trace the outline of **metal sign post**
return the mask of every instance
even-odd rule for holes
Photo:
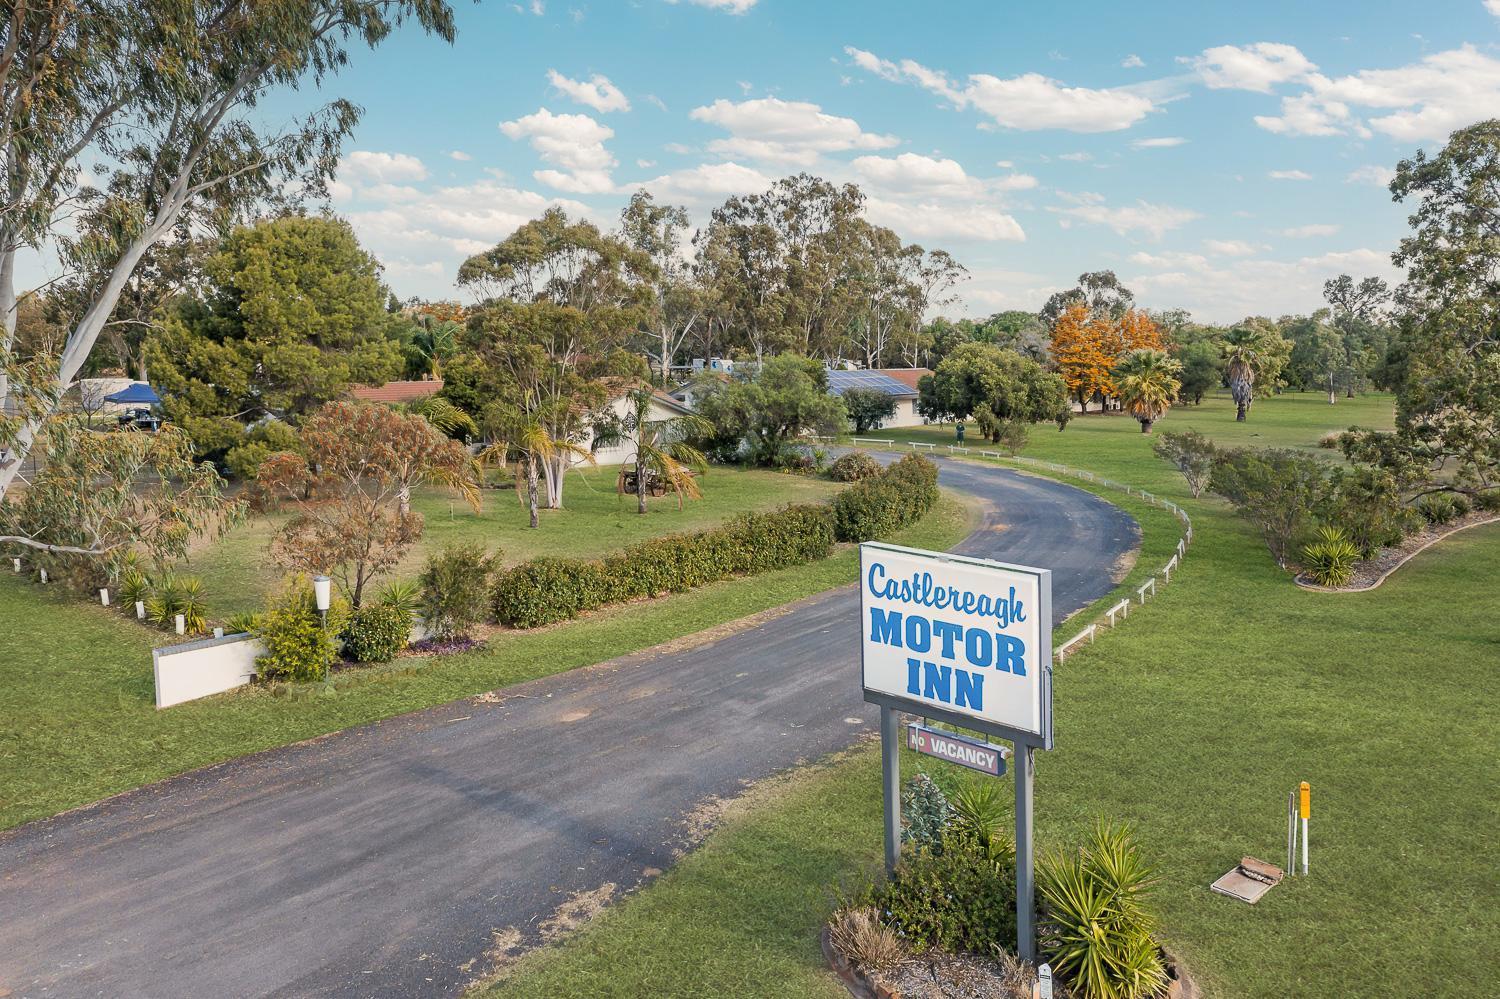
[[[990,774],[1004,773],[1003,749],[930,729],[932,723],[951,725],[1008,741],[1014,744],[1018,954],[1028,962],[1036,960],[1033,813],[1035,750],[1052,748],[1051,572],[1046,570],[877,543],[861,544],[862,679],[865,700],[881,707],[885,860],[892,872],[900,857],[899,711],[921,717],[925,724],[909,730],[916,749]]]

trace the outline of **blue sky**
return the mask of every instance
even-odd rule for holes
[[[358,102],[366,114],[344,160],[333,203],[387,266],[387,278],[398,294],[451,298],[457,264],[553,203],[610,225],[630,192],[643,185],[702,219],[714,204],[799,169],[861,184],[870,195],[870,216],[916,242],[952,251],[973,273],[952,313],[1033,308],[1084,270],[1112,267],[1151,308],[1185,307],[1209,322],[1316,308],[1323,279],[1343,271],[1394,277],[1388,259],[1408,214],[1382,187],[1396,161],[1419,148],[1436,149],[1451,130],[1500,111],[1500,0],[1422,3],[1115,4],[836,2],[828,0],[636,0],[627,2],[456,3],[460,36],[453,47],[402,30],[375,52],[360,52],[322,95],[304,92],[276,102],[285,112],[337,94]]]

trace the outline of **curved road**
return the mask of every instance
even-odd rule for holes
[[[496,930],[524,945],[535,943],[564,902],[629,890],[667,866],[689,841],[688,818],[707,799],[735,796],[746,783],[846,747],[876,726],[878,711],[860,700],[856,633],[858,591],[848,587],[803,601],[780,615],[690,650],[648,652],[217,765],[0,835],[0,996],[450,996],[484,972]],[[1125,513],[1087,493],[1007,470],[944,461],[940,481],[986,501],[984,524],[955,550],[1052,568],[1058,620],[1108,591],[1116,562],[1135,546],[1139,528]]]

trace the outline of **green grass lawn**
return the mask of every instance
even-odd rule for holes
[[[481,650],[454,656],[401,659],[391,665],[341,672],[330,687],[250,687],[159,711],[154,706],[150,646],[170,642],[170,637],[75,597],[0,573],[0,823],[2,829],[201,766],[619,656],[851,582],[857,577],[856,551],[844,546],[833,557],[813,564],[715,584],[690,593],[600,611],[573,622],[531,632],[501,632]],[[900,537],[904,544],[948,548],[967,534],[975,520],[972,505],[946,494],[936,510]],[[746,475],[745,505],[776,506],[775,486],[803,486],[805,479]],[[551,523],[539,534],[562,539]],[[815,490],[797,488],[793,495],[810,496]]]
[[[703,498],[678,508],[675,497],[649,498],[649,512],[643,516],[637,513],[635,497],[615,493],[616,467],[581,469],[570,474],[565,486],[563,511],[542,510],[542,528],[530,530],[527,513],[511,489],[485,489],[482,510],[477,514],[449,489],[426,488],[416,491],[412,507],[425,517],[425,533],[390,578],[413,578],[428,554],[452,543],[476,542],[500,553],[504,562],[511,565],[537,556],[584,557],[606,553],[655,536],[699,530],[717,524],[737,513],[771,508],[791,502],[818,501],[836,491],[837,485],[827,480],[716,465],[702,478]],[[211,609],[218,617],[262,609],[284,574],[271,562],[268,551],[273,535],[290,514],[256,515],[221,539],[205,544],[183,571],[202,577]]]
[[[1152,602],[1058,669],[1055,694],[1057,748],[1038,759],[1036,834],[1042,850],[1078,843],[1098,815],[1128,820],[1163,876],[1158,898],[1168,940],[1214,996],[1478,996],[1500,979],[1500,893],[1493,874],[1492,839],[1500,820],[1494,773],[1500,713],[1494,674],[1500,659],[1500,601],[1494,590],[1500,527],[1475,528],[1428,550],[1371,594],[1323,594],[1296,589],[1252,531],[1218,500],[1194,500],[1128,419],[1090,417],[1060,433],[1038,430],[1027,453],[1138,484],[1184,505],[1195,521],[1195,542],[1175,581]],[[696,852],[645,890],[608,911],[568,943],[527,957],[495,993],[507,996],[836,996],[843,993],[822,969],[815,934],[833,905],[832,888],[879,869],[879,754],[871,747],[829,765],[805,769],[740,810]],[[1288,880],[1253,908],[1212,894],[1207,885],[1246,854],[1283,862],[1286,793],[1305,778],[1313,787],[1312,876]],[[1259,428],[1266,444],[1309,447],[1357,410],[1294,396],[1258,401],[1247,426],[1217,402],[1184,415],[1229,443]],[[1365,400],[1362,420],[1389,420],[1389,401]],[[1148,546],[1162,525],[1142,518]]]

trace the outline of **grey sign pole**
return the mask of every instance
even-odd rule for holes
[[[884,810],[884,840],[886,865],[888,873],[894,873],[899,857],[901,812],[900,792],[898,715],[896,709],[882,704],[880,722],[882,750],[882,767]]]
[[[1033,812],[1034,746],[1017,741],[1015,745],[1014,762],[1015,784],[1015,828],[1018,953],[1023,960],[1034,963],[1037,957],[1034,921],[1035,904],[1034,899]]]

